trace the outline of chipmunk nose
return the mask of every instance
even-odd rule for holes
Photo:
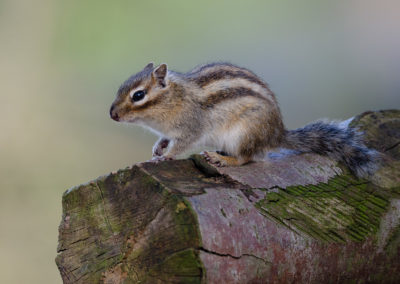
[[[114,110],[115,108],[113,104],[110,109],[110,116],[113,120],[118,121],[119,121],[119,117],[118,115]]]

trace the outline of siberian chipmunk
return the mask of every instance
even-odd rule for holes
[[[191,148],[201,146],[211,147],[222,152],[204,152],[207,160],[218,166],[240,166],[276,148],[284,148],[296,150],[300,152],[312,152],[330,157],[347,165],[350,170],[359,177],[369,175],[375,167],[375,159],[377,152],[364,146],[361,135],[355,129],[343,126],[336,122],[315,122],[295,130],[285,130],[279,107],[274,94],[260,78],[247,69],[226,63],[213,63],[197,67],[187,73],[180,73],[168,70],[165,63],[155,68],[151,62],[142,71],[133,75],[122,84],[110,109],[110,117],[117,121],[134,123],[147,127],[161,137],[153,147],[153,156],[155,160],[164,160],[173,159],[178,155]]]

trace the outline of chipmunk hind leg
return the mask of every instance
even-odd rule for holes
[[[253,159],[254,153],[253,149],[249,149],[247,143],[246,135],[239,135],[241,136],[231,137],[226,136],[222,145],[222,150],[214,152],[208,151],[204,152],[206,160],[215,165],[220,167],[229,166],[240,166],[245,164],[249,162]]]

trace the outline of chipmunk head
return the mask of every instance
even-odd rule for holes
[[[127,122],[134,122],[152,115],[155,112],[154,107],[162,102],[164,95],[168,92],[167,79],[167,64],[162,64],[154,69],[153,63],[149,63],[143,70],[133,75],[122,84],[117,93],[117,96],[110,109],[110,115],[113,120]]]

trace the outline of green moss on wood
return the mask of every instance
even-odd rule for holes
[[[359,180],[348,174],[332,178],[328,183],[322,183],[315,185],[301,186],[292,186],[285,188],[279,188],[273,192],[267,192],[264,199],[258,202],[256,206],[263,214],[297,231],[305,233],[313,238],[329,242],[344,242],[347,240],[362,241],[368,236],[377,232],[382,214],[387,211],[391,193],[387,190],[380,189],[365,181]]]
[[[143,281],[145,283],[153,283],[156,279],[160,281],[172,283],[201,283],[204,269],[201,262],[199,258],[198,252],[194,249],[187,249],[173,254],[167,258],[161,263],[151,269],[146,276]]]

